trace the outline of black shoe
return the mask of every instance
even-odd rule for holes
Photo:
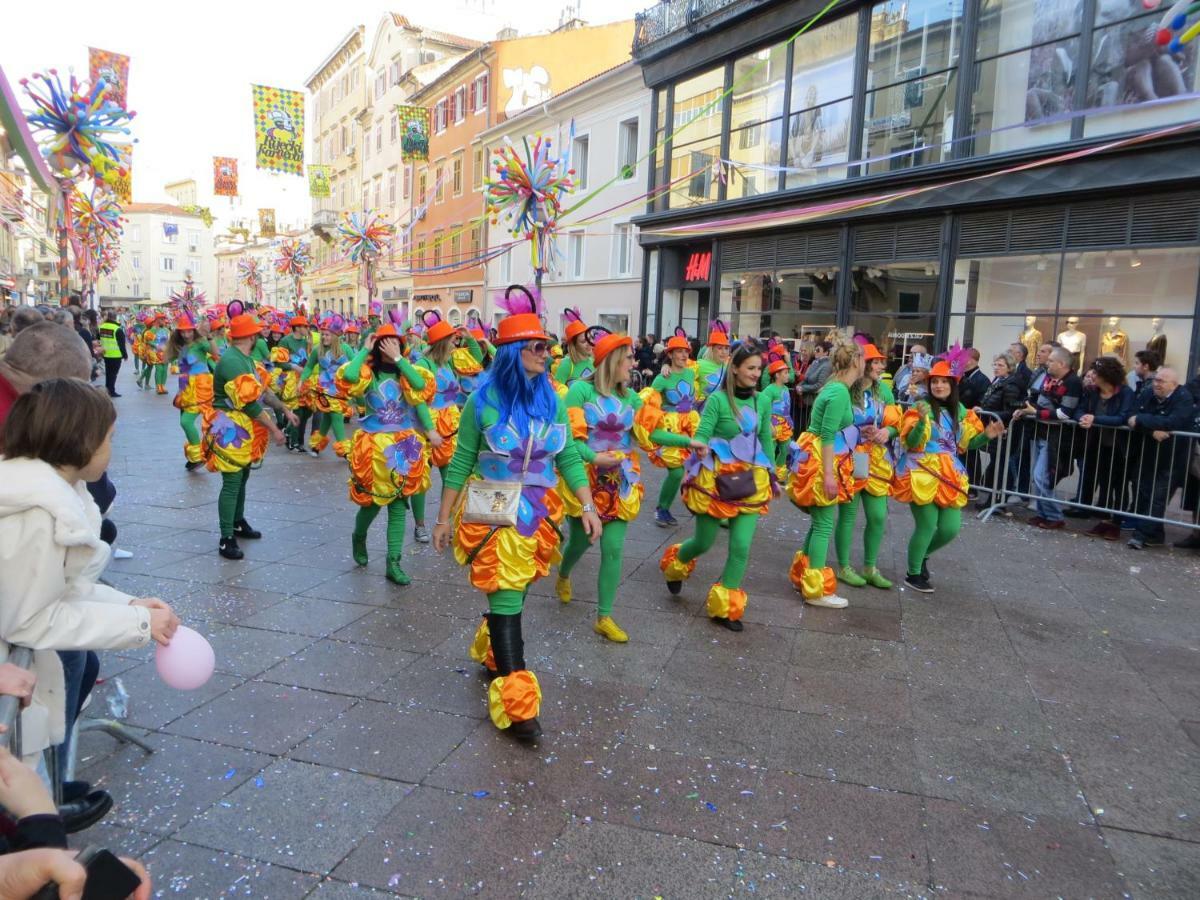
[[[927,581],[931,578],[927,563],[928,563],[927,557],[922,563],[921,571],[920,573],[921,577]]]
[[[680,595],[682,588],[683,581],[667,581],[666,584],[668,591],[673,595]]]
[[[1173,543],[1173,547],[1177,549],[1200,549],[1200,531],[1193,531],[1189,537],[1181,541],[1177,541]]]
[[[114,391],[113,392],[109,392],[110,399],[111,398],[119,398],[123,395]]]
[[[907,574],[905,578],[905,584],[914,590],[923,593],[933,593],[934,589],[927,576],[920,574]]]
[[[185,464],[185,470],[189,472],[195,471],[197,469],[205,465],[203,461],[190,461]]]
[[[240,549],[234,536],[230,538],[221,538],[219,545],[219,554],[226,559],[235,560],[240,560],[244,558],[244,554]]]
[[[244,518],[239,520],[235,523],[234,532],[235,538],[258,539],[262,538],[262,532],[255,530]]]
[[[711,621],[728,629],[734,632],[740,632],[744,630],[744,624],[739,620],[734,620],[724,617],[711,617]]]
[[[84,781],[63,781],[61,796],[64,803],[68,803],[84,799],[93,789],[91,783]]]
[[[107,791],[96,790],[86,794],[83,798],[65,803],[57,809],[63,821],[65,831],[70,835],[91,827],[101,821],[113,807],[113,799]]]
[[[542,731],[537,717],[517,722],[513,722],[507,730],[513,737],[519,741],[526,742],[532,742],[537,740],[541,736]]]

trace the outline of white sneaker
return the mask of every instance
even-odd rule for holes
[[[114,548],[112,554],[113,559],[131,559],[134,555],[132,552],[118,548]]]
[[[414,526],[414,538],[416,542],[423,543],[430,543],[430,536],[426,526]]]
[[[848,600],[837,595],[833,594],[814,599],[805,599],[805,603],[818,607],[839,609],[848,607]]]

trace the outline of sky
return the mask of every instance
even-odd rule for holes
[[[209,206],[218,218],[218,232],[234,217],[256,218],[258,207],[276,208],[279,226],[308,220],[310,209],[306,179],[255,172],[250,87],[254,83],[303,90],[305,80],[354,26],[364,25],[368,45],[384,12],[404,14],[415,24],[486,41],[507,25],[527,34],[554,29],[567,5],[583,6],[579,15],[592,25],[629,18],[655,0],[562,0],[561,4],[537,4],[522,0],[446,0],[437,4],[401,2],[388,5],[360,0],[335,0],[318,5],[259,0],[212,0],[203,4],[171,4],[141,0],[108,0],[104,3],[59,0],[47,8],[38,3],[5,3],[4,26],[0,31],[0,65],[18,93],[20,79],[52,67],[87,78],[88,46],[131,55],[128,107],[138,112],[131,125],[134,139],[133,193],[135,202],[168,201],[163,184],[194,177],[199,189],[199,203]],[[212,196],[212,156],[238,157],[241,196],[234,199]]]

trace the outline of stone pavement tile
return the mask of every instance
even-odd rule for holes
[[[357,847],[332,873],[337,879],[416,896],[508,898],[528,896],[530,881],[545,864],[553,842],[567,824],[568,817],[558,812],[499,803],[490,797],[477,798],[421,785],[409,793],[361,839]],[[572,896],[572,891],[557,896]]]
[[[159,729],[242,683],[242,678],[225,674],[216,674],[202,687],[193,691],[180,691],[165,684],[157,672],[155,663],[150,661],[124,672],[97,688],[92,702],[84,714],[93,717],[106,717],[110,715],[107,698],[116,691],[118,680],[129,695],[127,713],[123,720],[126,724],[152,729]]]
[[[792,664],[810,668],[853,673],[886,675],[890,677],[902,677],[907,673],[906,648],[902,643],[876,640],[854,636],[802,630],[797,636],[790,660]]]
[[[341,603],[312,597],[294,596],[241,620],[239,624],[249,627],[316,637],[324,637],[366,615],[369,610],[356,604]]]
[[[273,520],[282,523],[302,523],[325,519],[327,512],[320,503],[310,502],[293,503],[283,502],[272,502],[248,496],[246,504],[246,518],[253,522]]]
[[[122,516],[122,521],[118,523],[119,537],[119,545],[135,551],[141,548],[160,547],[167,549],[192,550],[196,537],[200,532],[193,534],[191,530],[181,531],[138,522],[128,521]],[[205,535],[203,543],[207,545],[209,535]],[[178,546],[173,542],[179,541]]]
[[[423,653],[441,643],[464,624],[463,620],[432,614],[416,606],[406,606],[401,609],[377,609],[331,635],[334,639],[417,653]]]
[[[933,738],[918,728],[915,740],[915,756],[923,794],[993,809],[1090,821],[1091,817],[1067,761],[1061,753],[1008,741],[986,741],[965,736]]]
[[[532,875],[532,884],[520,894],[528,900],[559,900],[566,897],[686,897],[698,900],[716,900],[730,896],[734,874],[738,869],[739,853],[732,848],[615,825],[572,822],[548,851]]]
[[[801,633],[795,627],[774,627],[755,623],[744,617],[746,628],[741,632],[733,632],[709,619],[706,615],[678,617],[682,633],[681,647],[705,654],[707,658],[716,661],[731,661],[739,659],[760,659],[782,662],[788,659],[795,644]]]
[[[781,713],[776,709],[731,701],[678,693],[660,688],[650,693],[645,706],[629,722],[627,741],[643,747],[690,754],[697,757],[718,759],[754,765],[765,765],[769,751],[773,723]]]
[[[627,633],[631,641],[641,644],[651,644],[664,656],[668,655],[683,637],[684,631],[691,619],[670,610],[651,610],[622,604],[622,598],[619,594],[611,615]],[[556,627],[572,630],[582,634],[590,632],[597,615],[597,608],[594,602],[595,594],[594,589],[581,599],[565,604],[555,599],[552,607],[548,604],[541,606],[557,623]],[[523,623],[527,620],[528,612],[540,608],[535,599],[527,602]],[[535,634],[539,627],[537,618],[531,618],[529,627]]]
[[[738,897],[753,897],[757,900],[771,900],[778,897],[810,896],[828,900],[893,900],[900,897],[922,898],[933,894],[924,884],[895,883],[870,875],[847,871],[835,865],[816,865],[808,862],[755,853],[742,853],[739,857],[733,888],[727,896]]]
[[[285,594],[276,592],[234,588],[221,584],[203,585],[171,605],[185,622],[194,619],[207,622],[234,624],[279,604],[286,598]]]
[[[418,783],[453,751],[479,724],[476,719],[423,710],[407,710],[390,704],[364,700],[337,718],[291,752],[291,758],[406,782]]]
[[[1099,823],[1107,826],[1200,842],[1200,772],[1195,761],[1190,761],[1190,767],[1180,768],[1177,762],[1161,757],[1142,758],[1127,753],[1117,754],[1085,751],[1072,754],[1072,763],[1083,792]]]
[[[408,788],[399,783],[291,760],[281,760],[242,786],[179,831],[179,839],[216,849],[247,854],[260,861],[327,875],[403,797]]]
[[[151,574],[155,577],[175,578],[187,581],[195,588],[205,584],[212,585],[229,582],[240,577],[248,577],[251,573],[265,565],[262,561],[245,559],[238,561],[226,560],[217,555],[215,542],[206,553],[194,555],[184,561],[163,566]]]
[[[1200,895],[1200,845],[1114,829],[1106,828],[1101,831],[1118,868],[1135,897],[1152,897],[1161,900],[1193,900]]]
[[[139,523],[162,529],[178,529],[183,530],[195,528],[205,515],[210,515],[216,521],[215,498],[218,489],[214,486],[212,506],[193,508],[166,508],[158,506],[139,504],[125,504],[121,501],[118,526],[122,527],[127,523]]]
[[[855,720],[839,716],[814,715],[803,713],[781,713],[774,722],[769,757],[771,767],[829,779],[885,789],[916,792],[921,788],[915,765],[912,729],[906,726]]]
[[[715,698],[768,706],[777,706],[785,695],[788,673],[786,664],[758,659],[749,651],[743,657],[716,659],[705,648],[691,649],[680,647],[671,657],[662,673],[659,686],[680,693],[697,693]]]
[[[607,742],[624,738],[633,724],[635,718],[644,708],[650,689],[641,686],[551,675],[547,673],[540,676],[543,696],[539,719],[543,728],[569,738]],[[484,691],[488,681],[482,678]]]
[[[831,861],[840,868],[900,882],[924,884],[928,881],[928,858],[922,827],[922,798],[912,795],[875,790],[857,785],[837,783],[783,772],[769,771],[764,773],[751,805],[759,828],[750,850],[823,864]]]
[[[386,683],[367,694],[370,699],[388,702],[408,709],[426,709],[476,718],[487,717],[486,697],[488,681],[483,674],[483,667],[468,658],[464,650],[461,659],[450,659],[432,654],[421,656]],[[548,704],[548,698],[543,697],[543,705]]]
[[[356,604],[380,607],[410,603],[420,596],[421,589],[403,588],[396,586],[375,572],[356,568],[355,570],[335,575],[331,578],[296,592],[303,596]]]
[[[901,616],[899,610],[876,609],[859,606],[850,606],[840,610],[811,607],[806,608],[800,624],[802,629],[827,633],[842,634],[871,639],[890,641],[899,641],[901,636]]]
[[[1133,672],[1125,658],[1097,625],[1087,628],[1045,624],[1036,628],[1007,628],[1013,646],[1027,665],[1044,665],[1063,664],[1069,662],[1109,669],[1113,672]]]
[[[978,627],[956,634],[950,639],[940,636],[907,641],[907,655],[910,679],[912,684],[967,685],[977,684],[1002,693],[1018,696],[1028,696],[1029,688],[1024,676],[1024,663],[1012,648],[1002,627],[978,623]]]
[[[353,644],[324,638],[312,644],[262,674],[262,680],[352,696],[360,696],[377,688],[399,672],[416,658],[415,654],[363,644]]]
[[[182,551],[197,554],[209,554],[219,539],[219,530],[215,516],[211,523],[211,529],[201,527],[199,522],[192,528],[183,530],[169,529],[171,530],[156,529],[154,536],[148,538],[140,544],[136,544],[134,548],[158,549]],[[119,543],[124,542],[126,529],[120,526],[119,535]],[[134,526],[139,528],[152,526]]]
[[[1200,722],[1184,721],[1181,726],[1199,749],[1200,747]]]
[[[177,550],[152,547],[137,547],[131,559],[112,559],[107,574],[134,574],[151,575],[173,565],[178,565],[196,557],[199,550],[208,548],[207,547],[185,550]]]
[[[353,704],[352,698],[297,688],[259,682],[248,682],[174,723],[169,730],[178,735],[215,741],[228,745],[274,754],[281,754],[315,732]]]
[[[997,694],[981,686],[922,684],[911,685],[912,720],[921,733],[934,738],[969,738],[1023,745],[1030,744],[1047,749],[1054,746],[1049,725],[1037,700],[1031,695],[1021,696]]]
[[[1091,707],[1103,712],[1126,710],[1135,714],[1159,714],[1165,717],[1168,711],[1146,678],[1135,672],[1113,671],[1102,665],[1091,665],[1067,659],[1055,664],[1035,664],[1027,667],[1026,675],[1034,696],[1040,701],[1083,708]]]
[[[110,570],[105,572],[103,580],[115,588],[135,597],[158,597],[171,604],[195,590],[196,584],[170,574],[143,575],[131,573],[127,574]]]
[[[222,583],[234,588],[272,591],[290,595],[304,593],[338,575],[339,571],[337,567],[321,568],[319,560],[313,560],[313,566],[263,564],[259,563],[257,568],[243,573],[233,573],[223,579]]]
[[[543,672],[601,682],[610,682],[651,688],[661,676],[668,654],[643,643],[615,644],[596,634],[588,627],[586,631],[559,632],[547,634],[530,631],[525,633],[525,656],[528,667],[538,673]]]
[[[108,790],[116,803],[108,820],[145,832],[170,834],[271,763],[271,758],[266,755],[204,742],[159,734],[150,739],[157,752],[148,756],[139,748],[131,745],[105,761],[101,771],[81,770],[81,775],[91,781],[95,788]]]
[[[256,676],[312,644],[314,640],[309,636],[230,625],[218,625],[202,631],[214,646],[217,671],[238,675],[247,678]]]
[[[1025,604],[1002,604],[996,604],[997,615],[1006,628],[1021,628],[1035,631],[1056,629],[1100,631],[1090,609],[1082,606],[1068,606],[1052,608],[1044,605],[1033,606]]]
[[[804,613],[803,603],[799,595],[794,592],[783,596],[760,592],[754,589],[754,579],[744,586],[748,595],[747,603],[743,618],[743,623],[779,631],[793,631],[801,627]],[[701,608],[697,612],[697,618],[707,618],[707,613],[704,603],[707,596],[701,595]]]
[[[358,884],[329,879],[322,882],[316,890],[308,895],[309,900],[393,900],[400,895],[390,892],[377,891]]]
[[[952,896],[966,892],[995,896],[1120,898],[1126,886],[1097,828],[1071,819],[1025,815],[967,807],[955,802],[931,799],[925,802],[925,831],[929,846],[933,885]]]
[[[903,681],[874,674],[861,675],[845,672],[833,672],[801,666],[792,666],[790,670],[786,693],[779,706],[809,713],[832,713],[843,717],[906,724],[911,719],[909,688]]]
[[[240,855],[215,851],[206,847],[169,840],[158,845],[140,860],[150,870],[156,895],[204,898],[251,897],[257,900],[293,900],[304,896],[317,885],[317,877],[287,867],[271,865]],[[248,845],[241,850],[252,849]]]
[[[251,523],[263,533],[263,539],[244,539],[238,542],[247,561],[277,565],[305,564],[310,559],[328,560],[331,565],[335,563],[342,565],[342,560],[334,560],[320,552],[320,547],[309,547],[298,555],[297,546],[292,540],[288,531],[289,525],[264,522],[260,528],[258,522]],[[351,562],[347,553],[346,566]]]
[[[1137,642],[1115,641],[1116,646],[1124,656],[1147,680],[1151,688],[1171,712],[1182,718],[1189,719],[1200,718],[1200,647],[1185,648],[1156,642],[1141,641]]]
[[[80,850],[89,845],[96,845],[110,850],[117,855],[141,859],[150,849],[158,844],[164,839],[162,835],[144,832],[113,823],[110,819],[106,818],[92,827],[68,837],[69,849]]]
[[[902,616],[906,619],[915,616],[963,619],[978,621],[990,624],[998,622],[995,604],[985,596],[981,596],[977,590],[970,593],[953,593],[946,591],[928,595],[913,591],[902,587],[897,588]],[[904,577],[903,568],[898,571],[897,584],[901,583]]]

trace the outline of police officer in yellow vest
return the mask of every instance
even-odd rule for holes
[[[116,390],[116,380],[123,360],[127,358],[126,342],[124,330],[117,321],[115,311],[110,310],[105,313],[104,321],[99,328],[100,342],[104,360],[106,389],[110,397],[120,397]]]

